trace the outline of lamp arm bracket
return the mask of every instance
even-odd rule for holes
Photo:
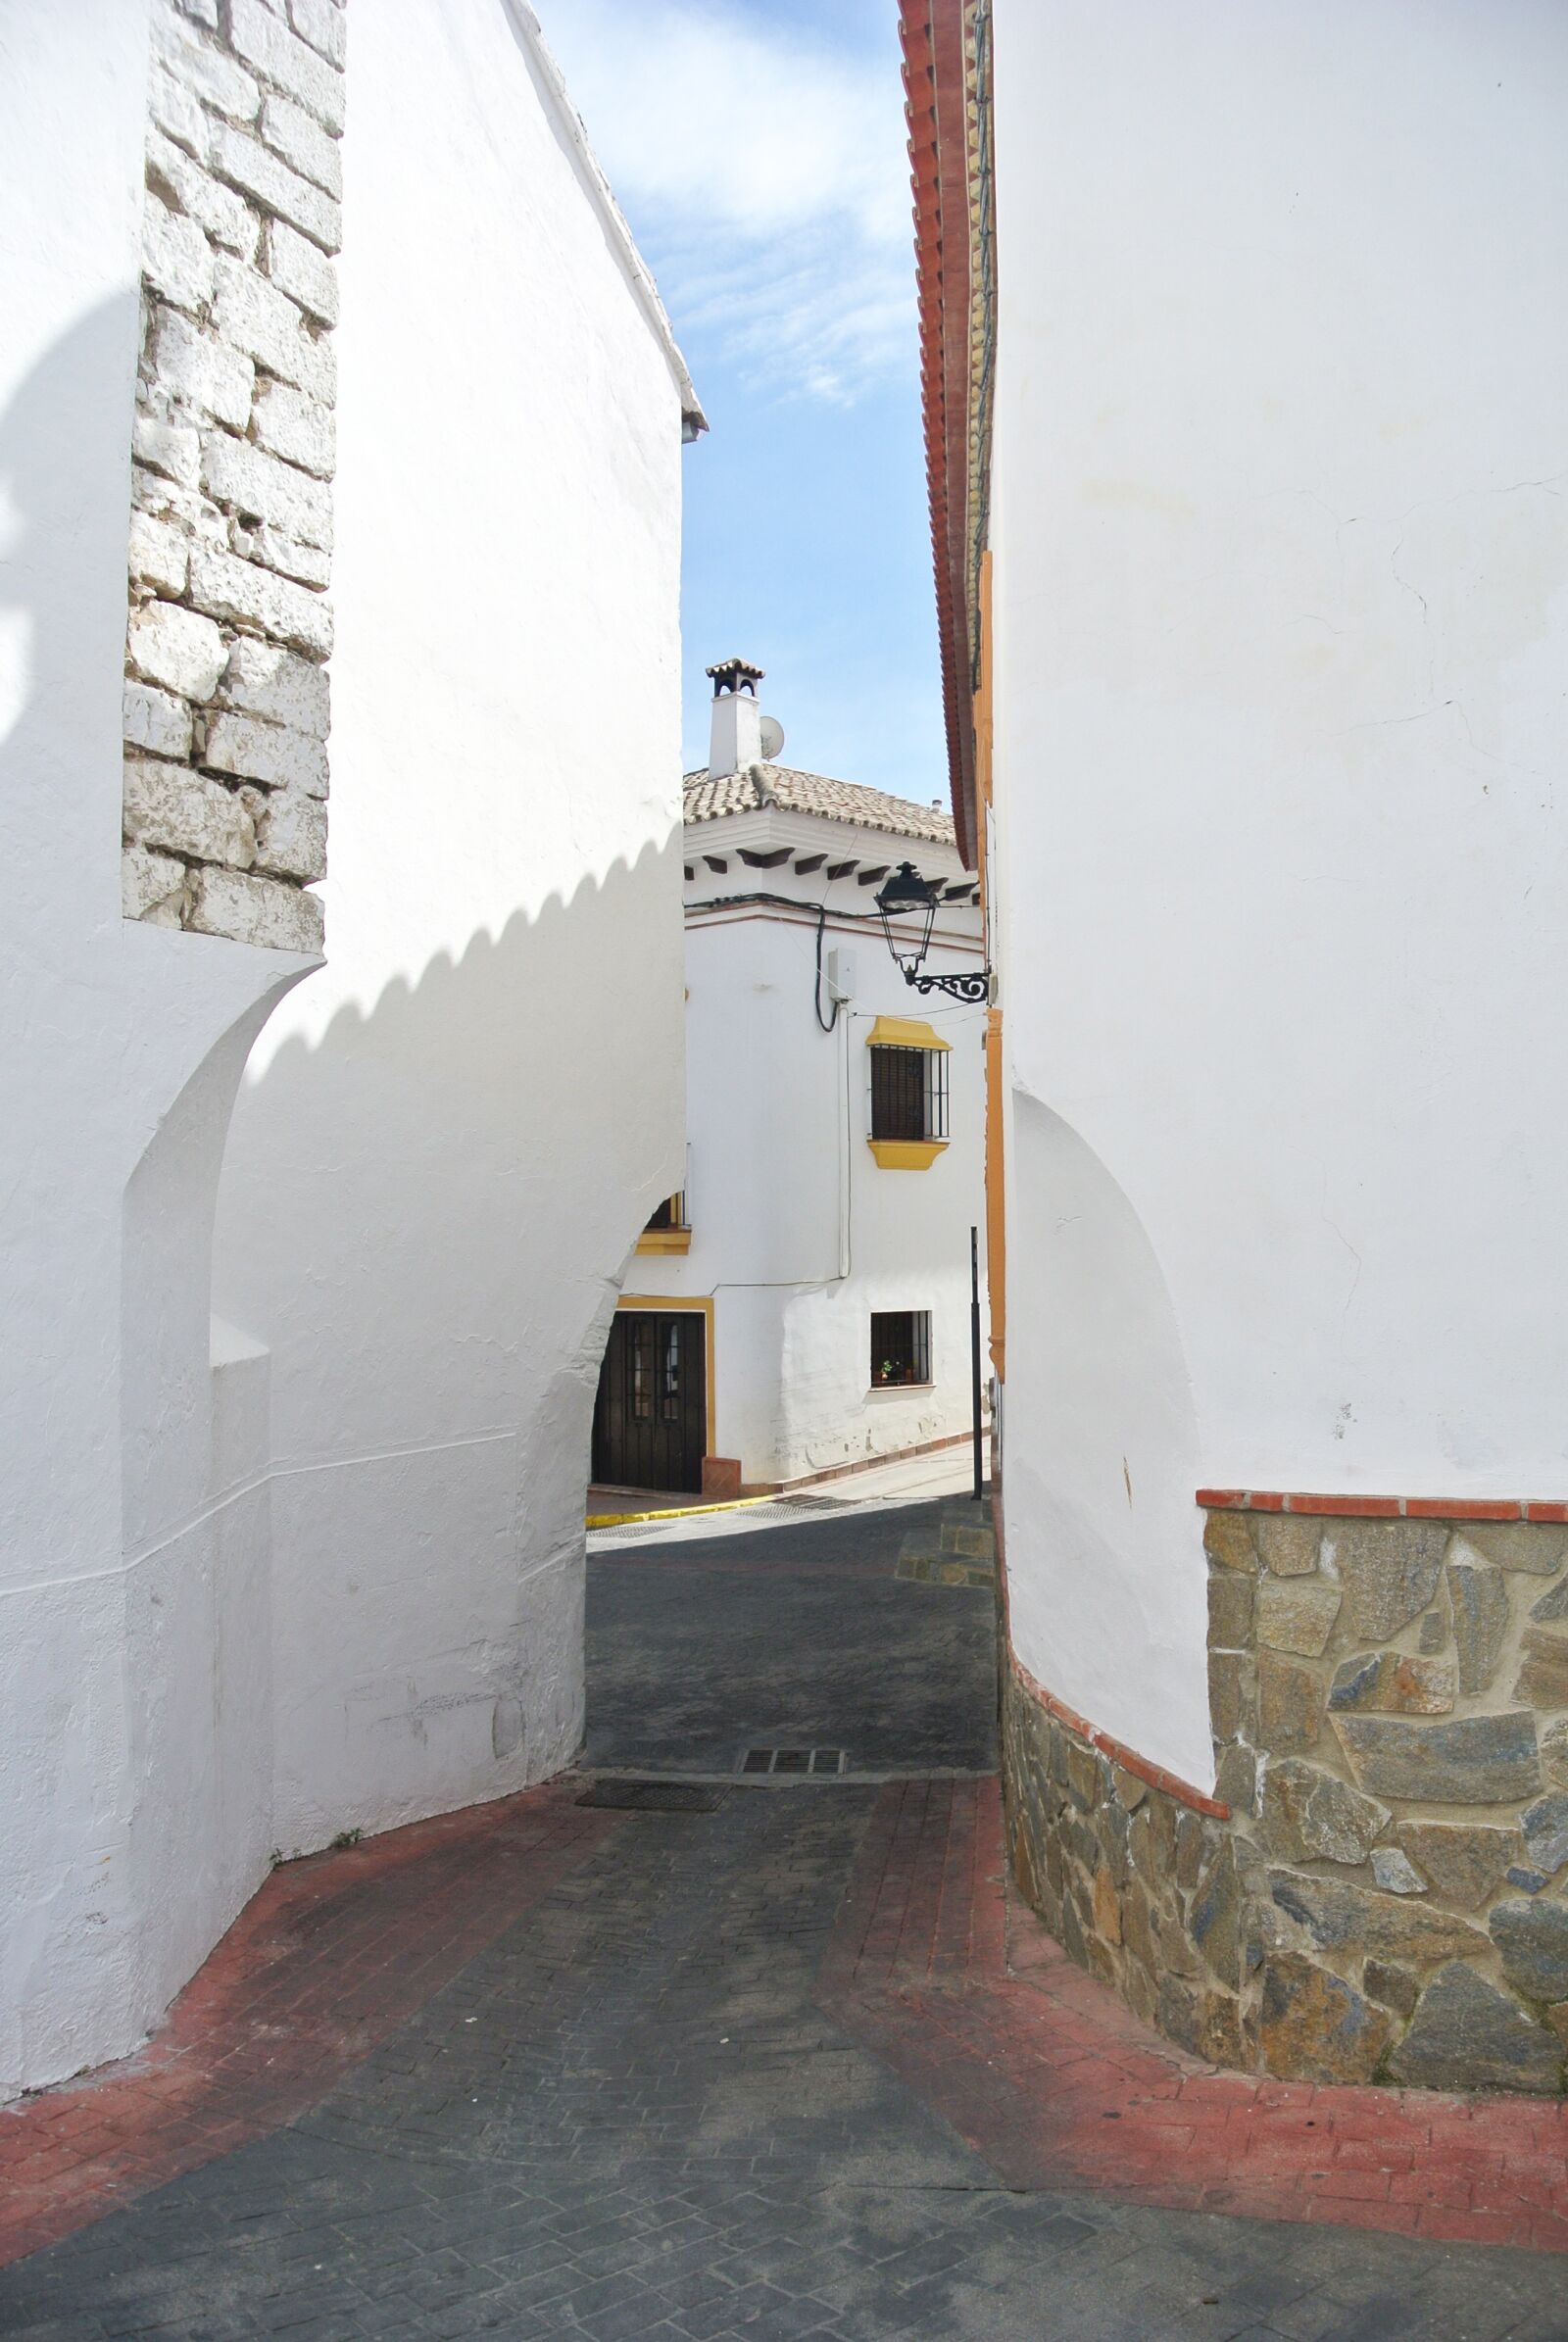
[[[965,1003],[984,1004],[991,1000],[991,971],[987,969],[978,972],[954,975],[921,975],[907,968],[905,972],[906,981],[923,997],[935,990]]]

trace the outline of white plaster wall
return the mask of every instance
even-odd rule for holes
[[[0,2097],[130,2049],[226,1923],[266,1863],[265,1816],[232,1784],[240,1703],[234,1642],[254,1619],[258,1551],[212,1483],[208,1256],[219,1152],[231,1095],[257,1025],[309,961],[121,922],[121,710],[147,46],[145,10],[124,0],[84,0],[67,11],[11,6],[0,13],[0,194],[8,226],[0,401],[0,916],[3,1241],[0,1251]]]
[[[655,1200],[678,1183],[683,1135],[678,813],[679,402],[671,369],[504,0],[374,0],[351,23],[340,324],[328,967],[254,1054],[225,1164],[218,1247],[219,1307],[270,1351],[277,1842],[287,1851],[514,1789],[569,1759],[581,1731],[582,1497],[599,1354],[620,1266]]]
[[[879,926],[829,922],[823,946],[854,953],[856,993],[831,1036],[821,1033],[814,1014],[815,921],[752,915],[694,921],[687,931],[688,1211],[694,1231],[688,1255],[638,1255],[625,1280],[636,1293],[715,1295],[715,1452],[740,1458],[746,1482],[788,1480],[958,1434],[970,1423],[968,1228],[983,1219],[983,1011],[912,994],[892,964]],[[927,1171],[883,1170],[870,1154],[867,1034],[877,1014],[923,1017],[950,1040],[950,1147]],[[869,1312],[909,1307],[932,1312],[933,1388],[914,1391],[869,1390]],[[928,965],[934,973],[973,968],[975,957],[934,947]],[[834,891],[834,904],[864,909],[866,892],[848,881]],[[789,871],[755,873],[759,890],[790,885]],[[704,824],[688,851],[724,849]],[[753,873],[706,884],[749,890]],[[973,911],[946,914],[950,925],[974,925]]]
[[[1563,685],[1568,330],[1568,17],[1531,0],[1303,10],[1275,0],[1101,9],[1087,0],[995,0],[1000,286],[994,512],[998,791],[1010,1111],[1006,1487],[1014,1633],[1023,1661],[1075,1708],[1197,1781],[1209,1779],[1198,1484],[1441,1494],[1560,1495],[1568,1485],[1560,1001],[1568,969],[1558,781]]]

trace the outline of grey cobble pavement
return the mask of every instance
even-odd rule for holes
[[[815,2004],[816,1981],[838,1903],[876,1794],[853,1785],[735,1790],[712,1815],[631,1814],[599,1849],[304,2118],[0,2273],[0,2332],[18,2342],[131,2336],[410,2342],[481,2334],[568,2342],[917,2342],[921,2337],[1028,2342],[1378,2342],[1410,2335],[1459,2342],[1545,2342],[1568,2335],[1564,2269],[1552,2256],[1415,2243],[1371,2232],[1157,2212],[1075,2193],[1018,2193]],[[941,1603],[934,1589],[909,1587],[901,1599]]]

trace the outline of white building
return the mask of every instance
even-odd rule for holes
[[[993,1291],[1012,1677],[1006,1758],[1018,1875],[1068,1947],[1181,2040],[1226,2062],[1326,2078],[1560,2087],[1568,1969],[1563,1815],[1568,1744],[1568,1221],[1561,1207],[1565,819],[1557,798],[1568,667],[1568,15],[1522,0],[1470,8],[1054,0],[905,0],[933,504],[959,836],[980,848],[1000,988],[993,1033]]]
[[[0,886],[6,973],[4,1362],[0,1366],[0,2096],[126,2051],[147,2030],[265,1874],[270,1858],[520,1787],[571,1756],[580,1724],[581,1491],[599,1352],[631,1242],[681,1167],[677,579],[681,443],[702,421],[662,310],[523,1],[79,0],[8,12],[0,100],[8,256],[0,412],[5,551]]]
[[[982,1008],[908,987],[890,952],[874,898],[892,870],[909,860],[940,895],[923,975],[976,975],[981,963],[976,883],[956,853],[950,813],[778,763],[782,735],[755,697],[761,671],[732,659],[715,668],[710,767],[685,776],[687,1167],[683,1188],[640,1241],[607,1352],[595,1428],[596,1481],[718,1494],[776,1488],[966,1438],[971,1423],[970,1234],[983,1200]],[[906,948],[917,933],[907,920],[897,927]]]

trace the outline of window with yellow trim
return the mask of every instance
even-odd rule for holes
[[[870,1070],[870,1136],[873,1141],[946,1142],[949,1135],[948,1049],[879,1043],[873,1038],[869,1049]]]

